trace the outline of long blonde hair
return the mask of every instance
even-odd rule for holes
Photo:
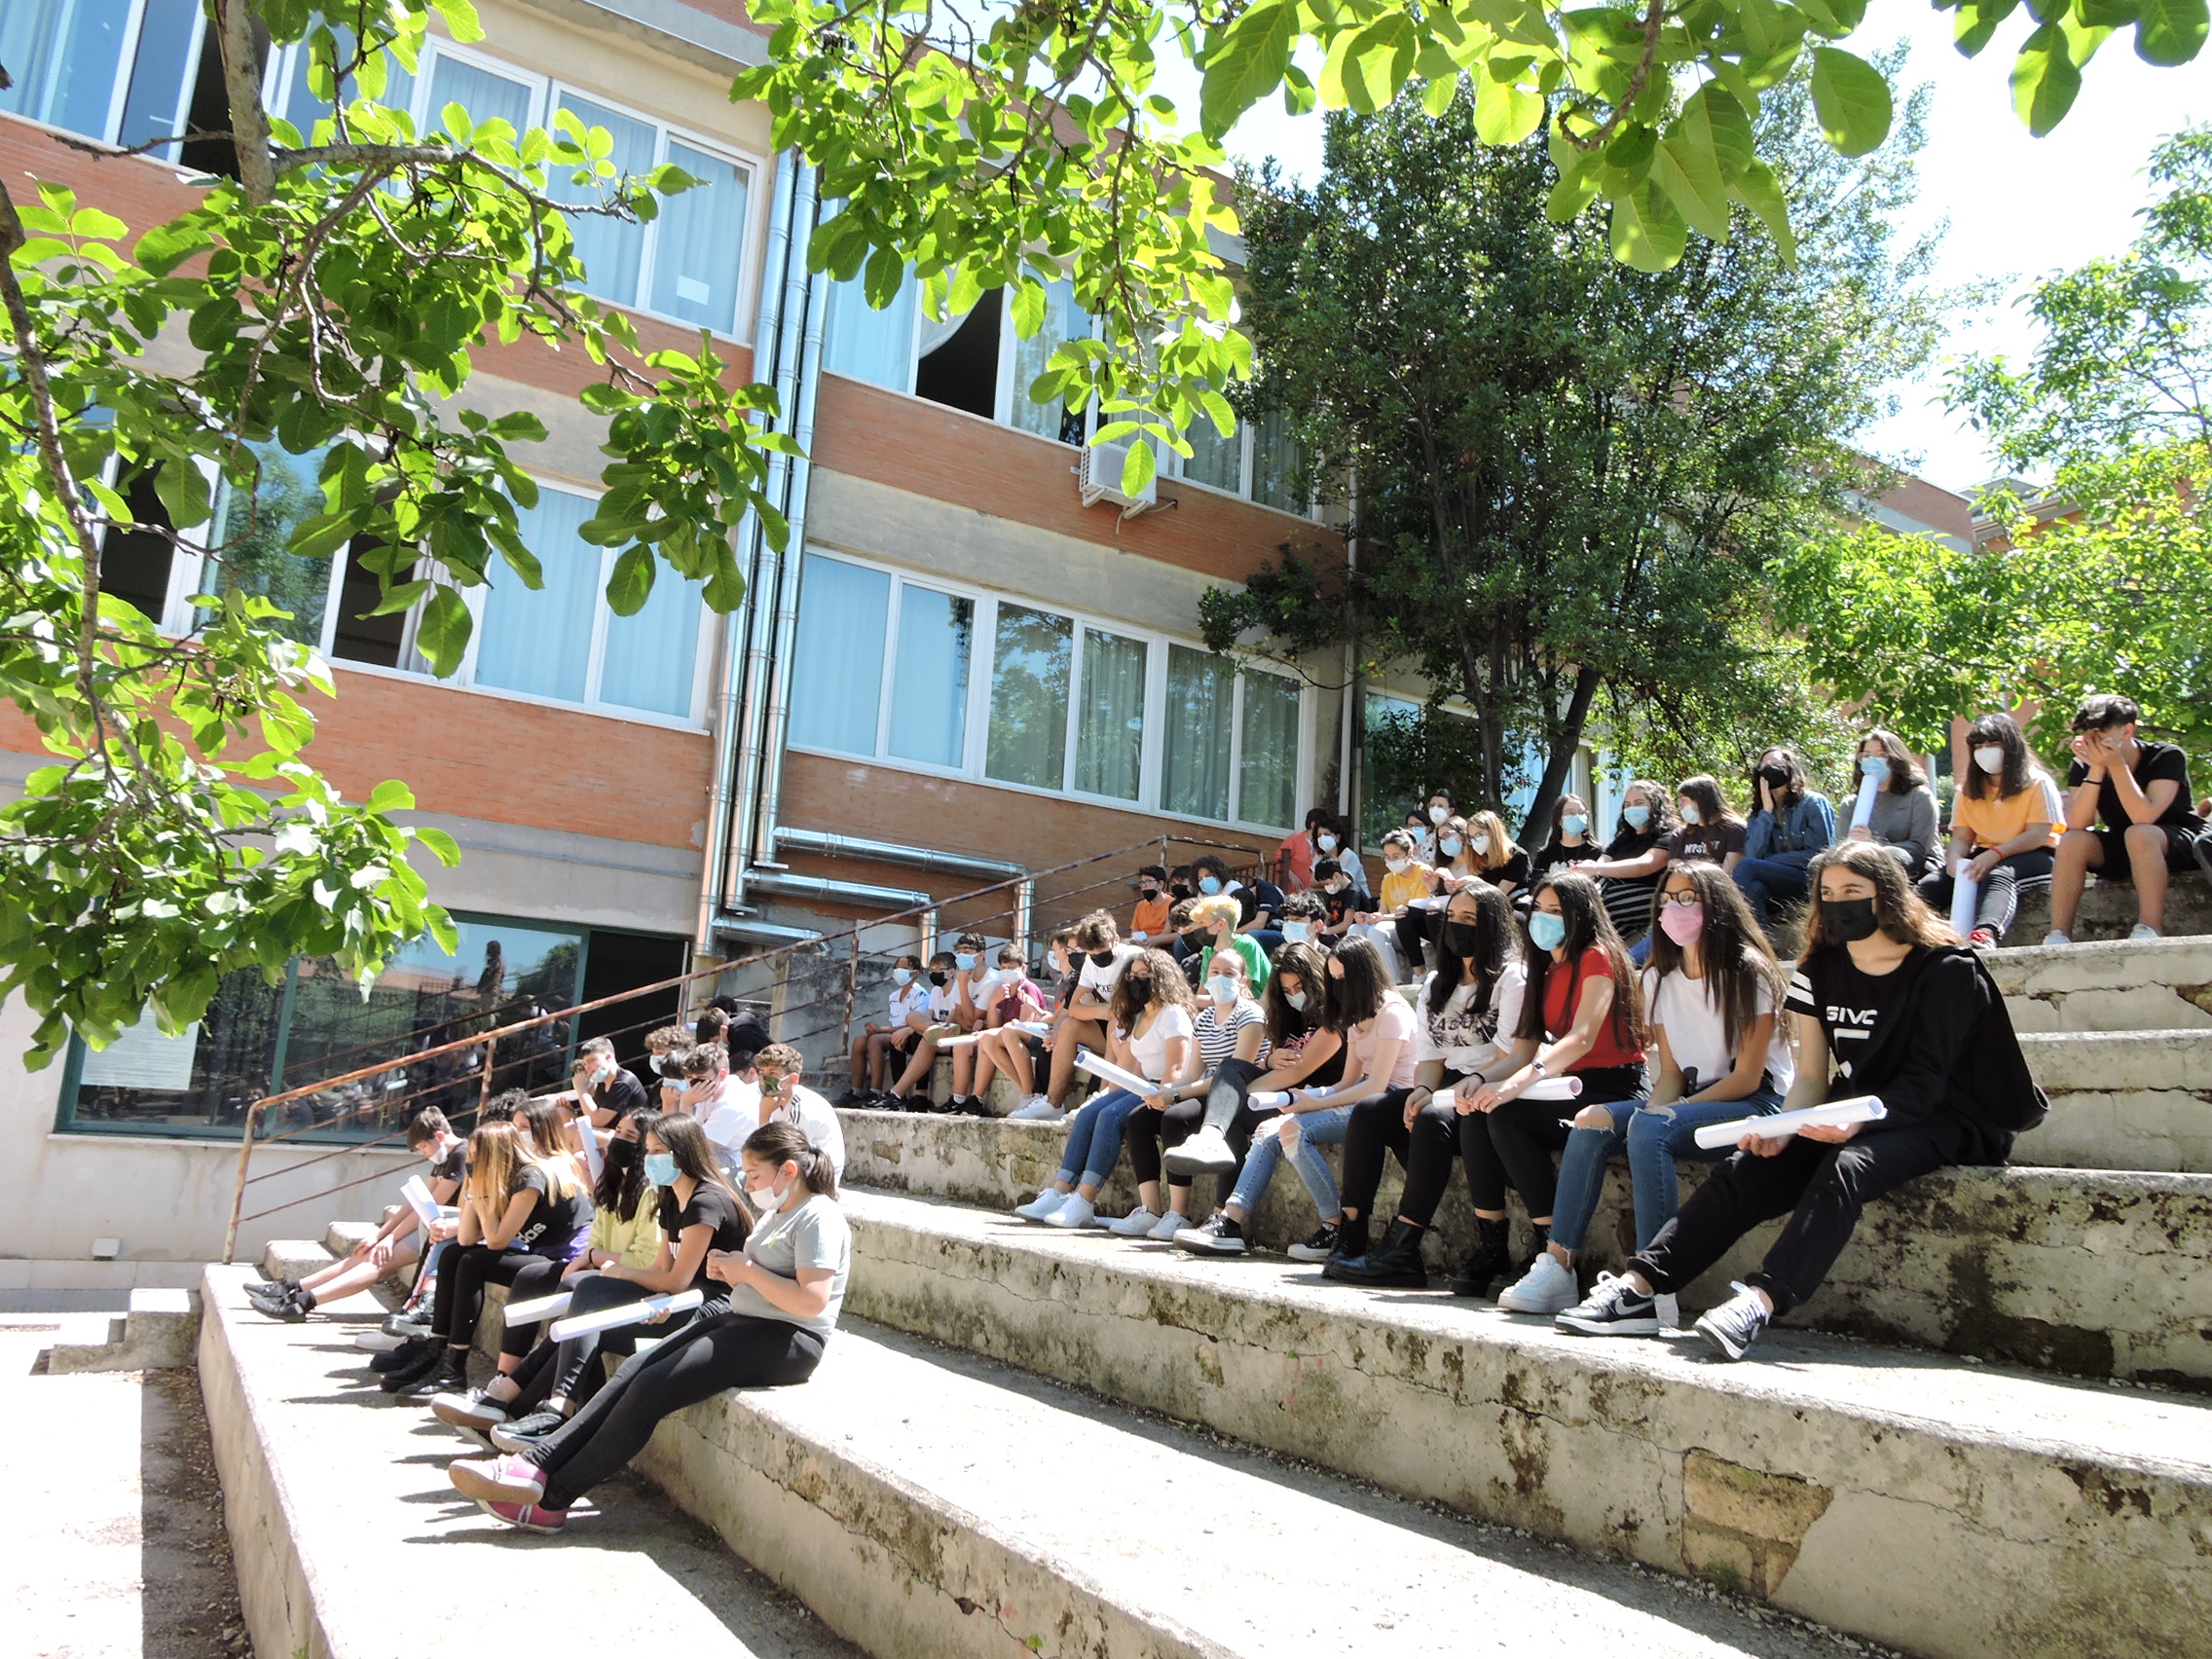
[[[511,1121],[479,1124],[471,1134],[465,1198],[495,1220],[502,1212],[518,1187],[525,1167],[535,1167],[545,1172],[549,1197],[557,1200],[567,1199],[581,1188],[571,1159],[564,1153],[548,1158],[535,1156]]]

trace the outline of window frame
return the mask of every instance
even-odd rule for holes
[[[1309,794],[1312,784],[1312,749],[1317,712],[1311,689],[1290,671],[1229,660],[1234,670],[1230,711],[1230,817],[1217,819],[1173,811],[1160,805],[1165,770],[1165,735],[1161,714],[1167,706],[1168,647],[1175,645],[1214,657],[1202,642],[1014,591],[954,581],[825,543],[808,542],[802,554],[834,560],[891,579],[879,670],[874,754],[786,741],[788,751],[843,762],[868,764],[1039,797],[1068,799],[1092,806],[1176,822],[1256,833],[1288,833],[1297,827],[1268,824],[1240,817],[1246,676],[1261,672],[1296,684],[1299,704],[1294,803]],[[1073,627],[1061,788],[1045,788],[1002,780],[985,773],[1000,605],[1006,604],[1066,619]],[[963,763],[957,767],[906,759],[888,753],[892,660],[905,585],[970,600],[975,607]],[[1139,642],[1146,646],[1145,723],[1139,756],[1137,799],[1098,794],[1076,789],[1083,667],[1089,632]]]
[[[65,134],[111,147],[120,147],[122,123],[127,112],[131,81],[141,47],[149,0],[130,0],[123,33],[129,45],[128,55],[119,62],[112,82],[101,131],[87,133],[31,116],[9,113],[3,118],[19,121],[42,130]],[[180,113],[188,111],[207,33],[205,10],[196,7],[193,17],[194,37],[185,55],[177,106]],[[181,145],[171,144],[145,153],[144,158],[168,168],[176,166]]]

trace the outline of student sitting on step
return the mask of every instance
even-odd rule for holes
[[[1107,1230],[1123,1236],[1143,1236],[1166,1242],[1190,1225],[1189,1208],[1193,1170],[1185,1165],[1168,1176],[1165,1205],[1161,1203],[1162,1148],[1171,1152],[1196,1131],[1206,1117],[1206,1102],[1225,1065],[1235,1063],[1258,1075],[1266,1053],[1267,1018],[1248,984],[1242,957],[1233,949],[1213,951],[1194,1022],[1198,1072],[1169,1094],[1164,1110],[1146,1103],[1126,1118],[1123,1139],[1139,1184],[1140,1207]],[[1250,1124],[1233,1125],[1230,1132],[1248,1143]]]
[[[1637,1245],[1647,1245],[1678,1206],[1677,1160],[1717,1160],[1723,1153],[1697,1148],[1694,1132],[1707,1124],[1778,1111],[1795,1077],[1788,1045],[1777,1028],[1786,983],[1770,946],[1730,876],[1715,863],[1671,864],[1661,881],[1651,961],[1641,977],[1652,1062],[1649,1098],[1561,1109],[1574,1124],[1562,1159],[1549,1240],[1522,1279],[1499,1296],[1499,1308],[1514,1313],[1558,1314],[1580,1300],[1573,1265],[1601,1200],[1608,1159],[1626,1150],[1634,1201]],[[1654,1321],[1672,1328],[1675,1309],[1655,1308]]]
[[[1559,1317],[1564,1327],[1596,1335],[1649,1331],[1655,1294],[1678,1292],[1762,1221],[1787,1215],[1780,1237],[1731,1298],[1697,1320],[1698,1333],[1728,1359],[1740,1358],[1770,1322],[1812,1297],[1850,1236],[1863,1204],[1917,1176],[1950,1164],[2002,1164],[2016,1135],[2041,1121],[2046,1105],[2028,1071],[2000,991],[1978,955],[1963,946],[1907,884],[1899,863],[1879,846],[1846,841],[1821,854],[1812,865],[1815,902],[1806,946],[1785,1002],[1797,1046],[1797,1071],[1786,1110],[1864,1094],[1880,1098],[1887,1115],[1879,1121],[1770,1139],[1751,1132],[1619,1275],[1604,1275],[1585,1302]]]
[[[909,953],[898,955],[891,971],[885,1020],[864,1022],[862,1034],[854,1040],[850,1057],[850,1089],[839,1105],[867,1106],[889,1093],[888,1083],[898,1070],[903,1071],[906,1053],[926,1026],[929,987],[922,977],[920,957]]]
[[[1078,962],[1078,983],[1051,1036],[1050,1071],[1044,1097],[1024,1103],[1012,1117],[1057,1123],[1074,1077],[1075,1056],[1081,1047],[1102,1053],[1107,1043],[1106,1015],[1121,974],[1141,948],[1122,941],[1112,915],[1097,910],[1076,922],[1073,942]]]
[[[1978,718],[1969,729],[1966,748],[1970,761],[1961,775],[1953,804],[1949,847],[1938,866],[1918,882],[1918,894],[1941,914],[1951,913],[1959,866],[1978,884],[1975,914],[1970,929],[1969,943],[1986,946],[2000,944],[2015,917],[2020,884],[2049,879],[2066,811],[2055,783],[2033,756],[2016,721],[2001,712]]]
[[[1384,836],[1382,846],[1384,871],[1374,910],[1354,914],[1348,937],[1367,940],[1382,956],[1386,983],[1397,984],[1402,973],[1396,936],[1396,922],[1414,905],[1429,896],[1432,868],[1418,858],[1415,836],[1407,830],[1392,830]]]
[[[1165,951],[1147,947],[1134,952],[1121,972],[1108,1012],[1106,1060],[1162,1087],[1149,1098],[1163,1110],[1172,1087],[1190,1076],[1195,1064],[1195,1000],[1182,971]],[[1024,1220],[1070,1230],[1089,1226],[1095,1217],[1095,1198],[1121,1157],[1124,1123],[1146,1099],[1125,1089],[1101,1086],[1078,1112],[1071,1125],[1056,1177],[1037,1198],[1014,1211]]]
[[[928,960],[928,1003],[926,1014],[905,1067],[881,1104],[892,1109],[936,1110],[929,1087],[938,1053],[936,1037],[959,1034],[954,1015],[959,993],[953,983],[960,975],[954,952],[939,951]]]
[[[524,1453],[458,1462],[449,1470],[454,1486],[498,1521],[530,1531],[558,1531],[575,1501],[635,1457],[664,1418],[724,1390],[803,1383],[815,1371],[839,1314],[851,1265],[851,1236],[829,1162],[794,1124],[776,1123],[755,1131],[740,1153],[746,1197],[761,1213],[740,1251],[710,1253],[707,1275],[726,1287],[726,1309],[705,1314],[627,1362],[585,1408]]]
[[[2194,811],[2185,751],[2176,745],[2139,740],[2139,706],[2126,696],[2105,694],[2086,697],[2076,712],[2063,835],[2055,857],[2050,902],[2051,926],[2044,944],[2069,943],[2086,875],[2093,870],[2106,880],[2131,879],[2136,889],[2139,920],[2129,936],[2134,940],[2159,938],[2171,873],[2192,868],[2205,821]]]
[[[983,1034],[977,1045],[978,1093],[987,1087],[986,1061],[992,1071],[1004,1072],[1014,1084],[1021,1096],[1009,1117],[1035,1116],[1052,1111],[1035,1087],[1039,1066],[1049,1064],[1049,1049],[1076,987],[1073,927],[1062,927],[1050,935],[1046,956],[1053,981],[1049,989],[1024,980],[1040,993],[1035,1008],[1030,1008],[1026,991],[1018,993],[1015,1014]],[[1043,1022],[1050,1028],[1043,1038],[1017,1027],[1014,1021]]]
[[[1029,1033],[1014,1027],[1014,1021],[1043,1021],[1049,1016],[1051,998],[1028,977],[1026,955],[1020,944],[1010,942],[999,948],[995,973],[985,994],[985,1023],[975,1046],[972,1098],[978,1115],[988,1114],[988,1091],[995,1075],[1003,1069],[1024,1096],[1034,1073],[1029,1065]]]
[[[1331,1133],[1321,1127],[1334,1114],[1313,1112],[1304,1121],[1308,1131],[1288,1151],[1272,1123],[1280,1108],[1251,1106],[1249,1096],[1329,1086],[1341,1076],[1346,1052],[1342,1034],[1327,1024],[1327,952],[1313,943],[1288,942],[1275,953],[1273,973],[1260,1001],[1267,1020],[1268,1067],[1229,1057],[1220,1064],[1207,1094],[1202,1127],[1163,1158],[1168,1169],[1191,1173],[1238,1167],[1239,1156],[1232,1134],[1248,1139],[1233,1193],[1206,1223],[1175,1234],[1175,1245],[1198,1254],[1236,1255],[1246,1250],[1245,1225],[1283,1159],[1289,1157],[1316,1208],[1319,1232],[1288,1252],[1297,1260],[1321,1260],[1334,1246],[1341,1213],[1335,1177],[1316,1146]]]
[[[1521,959],[1519,922],[1507,894],[1483,882],[1453,894],[1439,933],[1439,966],[1425,977],[1414,1004],[1419,1027],[1414,1087],[1386,1091],[1355,1105],[1346,1127],[1344,1158],[1345,1223],[1324,1275],[1349,1283],[1426,1285],[1419,1243],[1449,1184],[1453,1161],[1462,1155],[1476,1218],[1478,1245],[1451,1284],[1455,1295],[1482,1295],[1506,1265],[1505,1177],[1482,1116],[1456,1112],[1449,1088],[1498,1071],[1520,1023],[1528,971]],[[1406,1172],[1403,1194],[1382,1249],[1368,1251],[1370,1219],[1387,1150],[1395,1153]]]
[[[420,1254],[416,1241],[423,1228],[414,1208],[402,1202],[372,1237],[354,1246],[347,1256],[296,1281],[274,1281],[249,1285],[245,1292],[250,1305],[267,1316],[290,1322],[301,1320],[317,1307],[350,1297],[406,1269]],[[406,1145],[428,1163],[423,1177],[432,1198],[442,1206],[455,1201],[465,1170],[465,1143],[453,1133],[445,1115],[433,1107],[416,1113],[405,1134]]]

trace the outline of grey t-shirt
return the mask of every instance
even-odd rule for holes
[[[829,1300],[820,1315],[800,1318],[775,1306],[750,1285],[729,1286],[729,1312],[782,1320],[827,1336],[835,1326],[849,1276],[852,1238],[848,1223],[835,1199],[815,1194],[791,1210],[776,1211],[756,1224],[745,1243],[745,1253],[762,1268],[794,1282],[801,1270],[827,1269],[832,1272]]]

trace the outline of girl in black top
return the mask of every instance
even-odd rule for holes
[[[1598,857],[1602,849],[1592,837],[1588,805],[1578,794],[1563,793],[1553,804],[1549,835],[1530,857],[1527,881],[1516,894],[1516,908],[1525,914],[1529,907],[1533,882],[1557,867]]]
[[[2003,1163],[2016,1134],[2041,1121],[2046,1105],[2029,1074],[1998,988],[1975,952],[1964,947],[1908,886],[1903,868],[1885,847],[1843,841],[1819,854],[1809,866],[1816,898],[1805,950],[1786,1002],[1800,1056],[1786,1110],[1869,1093],[1883,1101],[1886,1118],[1845,1127],[1810,1127],[1784,1139],[1750,1135],[1619,1276],[1608,1275],[1571,1315],[1572,1329],[1603,1335],[1610,1323],[1649,1325],[1652,1292],[1675,1292],[1717,1261],[1745,1234],[1767,1218],[1788,1215],[1781,1236],[1734,1297],[1697,1321],[1698,1333],[1729,1359],[1739,1358],[1770,1321],[1812,1296],[1847,1241],[1864,1203],[1930,1170],[1955,1163]]]

